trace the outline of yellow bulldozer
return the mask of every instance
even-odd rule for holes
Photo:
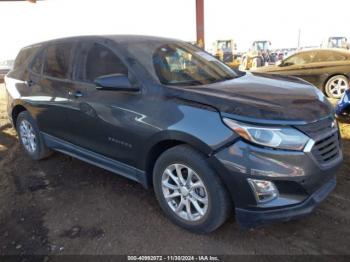
[[[241,61],[240,58],[239,54],[237,52],[237,47],[236,42],[232,39],[228,39],[230,40],[216,40],[213,45],[213,49],[215,57],[223,62],[233,69],[237,69],[239,66]]]
[[[269,41],[264,40],[260,40],[258,41],[254,41],[251,47],[248,52],[243,55],[241,64],[240,69],[245,70],[253,69],[259,67],[267,65],[274,64],[276,61],[276,57],[272,55],[270,50],[271,48],[271,42]]]

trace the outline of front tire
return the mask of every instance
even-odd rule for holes
[[[262,67],[263,63],[261,58],[259,57],[257,57],[253,59],[252,66],[253,69],[260,67]]]
[[[242,65],[242,70],[248,70],[248,58],[246,57],[245,56],[242,60],[241,67]]]
[[[231,204],[230,199],[226,190],[220,179],[215,172],[211,169],[204,156],[195,150],[188,146],[180,145],[165,151],[157,160],[154,168],[153,179],[154,190],[158,201],[165,214],[176,224],[190,231],[198,233],[207,233],[213,231],[225,222],[231,210]]]
[[[16,123],[16,127],[20,142],[22,146],[28,155],[34,160],[40,160],[45,158],[49,156],[51,152],[46,146],[39,130],[35,121],[27,111],[23,111],[18,115]]]
[[[340,99],[346,90],[349,89],[349,82],[348,78],[342,75],[337,75],[332,77],[327,81],[327,82],[325,86],[325,92],[326,94],[329,98]]]

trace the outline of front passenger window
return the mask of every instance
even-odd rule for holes
[[[94,44],[90,49],[87,54],[86,60],[85,75],[85,80],[89,82],[93,82],[97,78],[101,76],[115,74],[122,74],[127,75],[129,70],[124,66],[122,62],[112,51],[105,47],[99,44]]]

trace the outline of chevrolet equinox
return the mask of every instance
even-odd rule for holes
[[[335,173],[342,161],[340,135],[332,106],[318,89],[301,79],[282,76],[234,71],[204,51],[182,41],[147,36],[87,36],[54,40],[25,47],[19,52],[13,69],[7,74],[5,81],[8,98],[8,115],[19,135],[19,140],[27,154],[36,161],[50,155],[50,151],[59,151],[138,182],[146,188],[153,188],[157,199],[166,216],[175,223],[191,231],[204,233],[215,230],[225,221],[233,210],[240,226],[248,228],[279,221],[286,221],[309,214],[336,186]]]

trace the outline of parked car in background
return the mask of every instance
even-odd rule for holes
[[[1,61],[0,64],[0,82],[3,82],[4,78],[4,77],[11,69],[13,65],[13,60],[4,60],[6,61]]]
[[[159,203],[164,212],[174,223],[194,232],[210,232],[217,228],[235,211],[237,221],[244,227],[252,227],[263,224],[290,220],[310,213],[336,186],[335,174],[343,159],[339,138],[339,131],[330,102],[311,85],[299,79],[270,75],[256,75],[235,71],[204,51],[187,43],[177,40],[145,36],[92,36],[56,40],[33,45],[21,50],[16,60],[15,67],[5,78],[8,95],[8,117],[15,127],[24,150],[32,159],[39,160],[49,156],[52,149],[70,155],[138,182],[147,188],[153,188]],[[136,215],[142,214],[145,210],[138,210]]]
[[[346,90],[346,91],[342,97],[338,102],[336,106],[336,115],[339,119],[346,120],[350,120],[350,90]]]
[[[346,50],[336,49],[311,49],[313,50],[301,51],[292,55],[273,66],[263,67],[255,69],[254,72],[278,74],[299,77],[309,82],[317,87],[325,93],[328,97],[337,99],[341,98],[345,91],[349,89],[350,69],[350,52]]]

